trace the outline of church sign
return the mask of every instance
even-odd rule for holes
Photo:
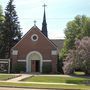
[[[10,59],[0,59],[0,73],[10,73]]]

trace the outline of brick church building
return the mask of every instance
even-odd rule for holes
[[[35,23],[34,25],[22,38],[11,50],[11,60],[12,66],[11,64],[12,72],[16,72],[18,70],[23,71],[27,73],[35,73],[37,72],[42,73],[46,72],[44,73],[56,73],[57,71],[57,56],[60,50],[63,46],[63,40],[57,39],[50,40],[48,37],[47,25],[46,21],[45,6],[44,9],[44,13],[42,26],[42,30],[39,29],[36,25]]]

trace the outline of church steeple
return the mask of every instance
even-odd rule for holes
[[[47,37],[48,37],[48,33],[47,28],[46,18],[45,9],[46,5],[45,4],[43,5],[44,9],[44,13],[42,25],[42,33]]]

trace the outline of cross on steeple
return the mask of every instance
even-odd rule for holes
[[[47,6],[44,2],[43,8],[44,6],[44,11],[46,6]]]
[[[36,26],[36,20],[34,20],[34,26]]]
[[[44,9],[44,13],[42,25],[42,33],[47,37],[48,37],[47,26],[46,20],[45,7],[48,5],[45,4],[43,5]]]

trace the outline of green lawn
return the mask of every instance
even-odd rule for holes
[[[84,72],[76,71],[74,73],[75,75],[79,75],[82,76],[86,74]]]
[[[37,84],[23,83],[18,83],[4,82],[0,82],[0,86],[4,86],[17,87],[25,87],[38,88],[46,88],[55,89],[56,90],[57,89],[64,90],[62,89],[67,90],[90,90],[90,86],[86,85],[55,85],[49,84],[51,85],[47,84],[43,85],[45,84]]]
[[[15,75],[5,74],[0,74],[0,80],[6,80],[16,77]]]
[[[73,76],[69,77],[65,77],[53,76],[34,76],[27,78],[21,81],[35,82],[42,82],[55,83],[66,83],[79,84],[86,84],[88,81],[90,84],[90,78],[82,77],[71,77]]]
[[[38,84],[28,83],[23,83],[25,82],[21,83],[23,82],[16,83],[10,82],[0,82],[0,86],[4,86],[17,87],[23,87],[38,88],[46,88],[55,89],[59,89],[64,90],[62,89],[67,90],[89,90],[90,89],[90,85],[88,84],[82,84],[82,82],[90,81],[90,78],[80,77],[74,77],[70,76],[72,77],[58,76],[34,76],[27,78],[22,81],[36,82],[44,82],[51,83],[49,82],[56,83],[80,83],[78,84],[72,85],[68,85],[54,84],[40,84],[36,83]],[[16,75],[6,74],[0,74],[0,80],[6,80],[10,78],[17,77]]]

